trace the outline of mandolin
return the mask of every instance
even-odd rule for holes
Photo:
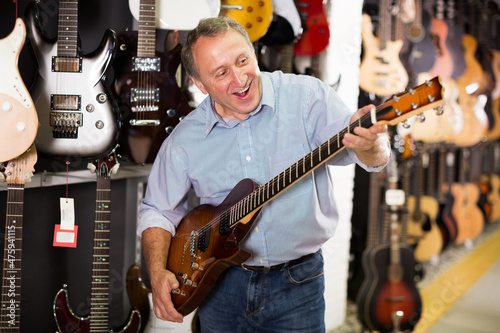
[[[116,44],[116,34],[111,30],[107,30],[98,48],[93,53],[85,54],[78,48],[78,1],[60,0],[59,5],[59,14],[57,38],[50,40],[42,33],[40,21],[42,16],[40,4],[34,3],[29,7],[27,17],[28,34],[38,66],[38,73],[41,78],[34,89],[39,90],[41,94],[35,103],[40,123],[40,127],[35,140],[39,153],[49,157],[78,159],[95,158],[108,154],[116,144],[119,126],[117,115],[117,105],[105,80],[108,71],[115,52]]]
[[[14,28],[8,36],[0,40],[0,61],[2,64],[2,79],[0,82],[0,100],[1,116],[0,141],[3,143],[0,147],[0,162],[9,161],[21,155],[31,146],[35,139],[38,129],[38,119],[34,104],[30,95],[24,84],[18,68],[18,63],[19,55],[24,44],[26,36],[26,28],[22,19],[18,18],[15,22]]]
[[[0,174],[5,180],[7,184],[7,199],[6,218],[4,238],[3,272],[2,285],[2,306],[0,310],[0,332],[20,332],[21,304],[21,281],[22,259],[22,242],[23,220],[24,196],[24,189],[25,183],[30,181],[37,159],[37,152],[33,144],[25,153],[7,163],[3,172],[0,164]]]
[[[345,148],[342,144],[343,135],[352,131],[356,127],[370,128],[375,123],[394,125],[430,108],[438,108],[443,104],[441,84],[438,77],[428,82],[392,97],[325,142],[265,184],[259,185],[249,179],[244,179],[237,184],[219,206],[202,205],[195,208],[182,219],[171,242],[167,264],[167,269],[175,274],[179,282],[179,288],[172,290],[172,301],[177,310],[184,315],[193,311],[203,300],[221,273],[228,267],[242,264],[251,254],[238,248],[238,244],[248,232],[262,207],[299,180]]]
[[[140,0],[140,13],[138,31],[125,31],[118,34],[117,39],[119,47],[113,65],[115,76],[114,88],[119,98],[118,102],[121,110],[125,110],[119,137],[120,153],[131,162],[140,163],[152,163],[161,145],[174,128],[192,109],[177,82],[176,76],[181,64],[181,45],[177,44],[170,50],[166,52],[160,52],[155,49],[156,38],[155,17],[156,0]]]
[[[109,328],[108,322],[109,302],[109,271],[110,249],[111,181],[111,174],[117,172],[119,165],[113,152],[112,154],[89,163],[89,169],[97,174],[96,202],[95,211],[93,255],[90,314],[85,318],[76,316],[69,306],[66,286],[59,290],[55,298],[53,307],[54,317],[60,333],[79,332],[85,333],[96,332],[112,332]],[[138,333],[141,325],[141,318],[138,310],[131,310],[128,320],[119,331],[125,333]]]

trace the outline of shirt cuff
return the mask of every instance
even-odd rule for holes
[[[142,238],[142,233],[147,229],[152,227],[156,227],[161,228],[171,233],[173,238],[175,234],[175,226],[172,222],[167,219],[162,215],[150,210],[145,210],[140,216],[139,220],[139,224],[137,228],[137,235]]]

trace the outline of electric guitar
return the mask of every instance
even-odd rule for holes
[[[299,12],[301,19],[303,31],[299,39],[294,44],[294,54],[300,56],[313,56],[319,54],[325,50],[329,43],[330,34],[328,22],[324,9],[323,0],[294,0],[295,4]]]
[[[40,95],[35,104],[41,125],[35,140],[39,152],[45,156],[78,159],[94,158],[108,154],[116,143],[119,125],[116,115],[117,105],[104,81],[114,55],[116,44],[116,36],[112,30],[107,30],[98,48],[93,53],[83,54],[78,46],[78,1],[60,0],[59,5],[59,15],[57,39],[48,39],[42,32],[40,26],[40,5],[34,2],[29,9],[27,17],[28,34],[38,65],[38,73],[42,80],[37,80],[38,85],[33,89],[40,90]]]
[[[15,23],[15,27],[9,35],[0,41],[0,63],[2,63],[2,79],[0,82],[0,97],[1,117],[2,121],[0,129],[0,140],[3,144],[0,147],[0,162],[8,161],[17,157],[23,153],[31,146],[35,139],[38,129],[38,117],[33,102],[29,93],[24,84],[18,68],[18,58],[25,41],[26,33],[26,29],[22,19],[18,18]]]
[[[179,288],[172,290],[172,301],[177,310],[185,316],[201,303],[220,274],[228,267],[240,264],[248,258],[251,254],[238,248],[238,244],[250,229],[261,208],[296,182],[345,148],[341,143],[344,135],[352,131],[356,127],[370,127],[376,123],[393,125],[427,109],[440,107],[443,103],[441,85],[437,76],[432,80],[412,89],[394,96],[360,118],[265,184],[259,185],[249,179],[244,179],[238,183],[219,206],[203,205],[196,207],[182,219],[171,242],[167,264],[167,269],[175,274],[179,282]]]
[[[17,158],[7,163],[3,172],[0,164],[0,174],[5,180],[8,186],[5,231],[4,238],[4,244],[2,290],[2,299],[0,313],[0,332],[20,332],[21,304],[21,280],[22,258],[22,237],[23,219],[24,187],[25,183],[30,181],[37,159],[36,150],[34,144],[26,152]]]
[[[69,306],[66,286],[59,290],[55,298],[53,307],[54,315],[58,329],[60,333],[79,332],[85,333],[96,332],[113,332],[108,329],[109,295],[109,270],[110,248],[110,234],[111,174],[117,172],[119,166],[113,153],[107,157],[101,158],[89,164],[90,171],[97,173],[96,206],[95,211],[93,259],[90,313],[87,318],[78,317],[73,312]],[[141,324],[141,318],[138,310],[132,310],[130,314],[127,322],[119,332],[136,333],[139,331]]]
[[[375,94],[379,96],[387,96],[399,93],[407,88],[409,77],[399,58],[400,52],[404,42],[401,40],[392,41],[390,38],[391,34],[391,14],[388,9],[390,7],[387,0],[380,0],[379,21],[378,38],[373,35],[371,17],[367,14],[362,14],[362,38],[364,53],[360,68],[360,88],[367,92]]]
[[[155,7],[155,22],[154,26],[160,29],[171,30],[190,30],[194,29],[202,18],[215,17],[219,16],[220,6],[220,1],[214,0],[192,0],[184,2],[185,1],[169,0],[160,0]],[[140,21],[141,11],[139,6],[140,0],[128,0],[129,8],[134,18],[138,21]]]
[[[192,110],[176,79],[176,73],[181,63],[180,55],[182,46],[178,44],[167,52],[155,51],[156,29],[154,24],[156,11],[156,0],[140,0],[140,13],[138,31],[125,31],[118,34],[117,38],[119,47],[113,65],[116,74],[114,88],[119,97],[118,101],[121,110],[125,110],[125,115],[123,119],[119,139],[121,154],[132,162],[141,163],[152,163],[162,143],[184,116]]]
[[[272,1],[268,0],[221,0],[221,6],[219,16],[229,17],[240,23],[244,27],[248,34],[251,42],[254,42],[265,35],[272,22],[273,12],[273,6]]]

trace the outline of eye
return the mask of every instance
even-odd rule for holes
[[[218,72],[217,77],[221,77],[225,75],[227,72],[226,70],[222,70]]]

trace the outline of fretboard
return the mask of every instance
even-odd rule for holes
[[[109,286],[109,266],[110,232],[110,201],[111,197],[110,186],[110,178],[98,176],[97,181],[96,204],[93,255],[92,276],[91,301],[90,318],[90,325],[91,331],[104,331],[108,332]]]
[[[141,0],[140,3],[139,21],[138,30],[138,46],[137,53],[138,57],[155,57],[156,14],[156,0]]]
[[[0,332],[19,332],[20,318],[21,283],[22,251],[22,235],[23,213],[24,191],[24,184],[8,184],[6,219],[4,241],[3,275],[2,284],[2,294],[0,328]]]
[[[57,51],[58,57],[77,57],[78,12],[78,1],[74,0],[59,0],[59,17],[58,28]]]

